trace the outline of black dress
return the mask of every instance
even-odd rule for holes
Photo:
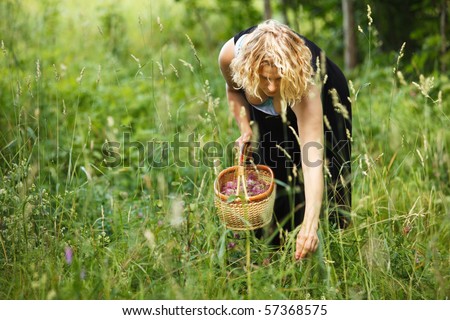
[[[338,66],[326,57],[325,65],[327,78],[322,88],[321,96],[324,117],[329,121],[324,120],[325,164],[329,172],[325,174],[325,185],[327,192],[327,198],[322,207],[329,217],[331,223],[341,228],[346,227],[350,221],[349,216],[351,205],[351,143],[352,123],[351,104],[349,100],[349,91],[346,78]],[[283,228],[290,231],[303,221],[305,205],[304,189],[302,180],[300,147],[295,136],[289,126],[298,132],[296,115],[288,106],[287,111],[287,123],[283,123],[281,116],[274,116],[270,115],[250,106],[250,117],[258,127],[259,141],[256,141],[253,156],[255,162],[265,164],[273,169],[275,177],[278,181],[277,190],[277,196],[274,209],[276,220],[281,224]],[[317,71],[316,61],[321,58],[321,49],[315,44],[299,34],[311,52],[312,56],[311,66]],[[330,92],[333,88],[336,91],[340,102],[347,111],[348,116],[344,116],[333,104],[332,96]],[[256,27],[254,26],[235,35],[234,40],[235,44],[241,36],[252,32]],[[294,164],[298,169],[298,175],[294,178],[293,171]],[[290,160],[277,145],[281,146],[290,156]]]

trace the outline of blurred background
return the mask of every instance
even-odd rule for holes
[[[160,0],[113,1],[61,0],[0,0],[0,299],[449,299],[450,190],[449,67],[449,0],[379,0],[375,1],[301,0]],[[253,234],[231,232],[220,224],[214,204],[213,181],[220,170],[234,163],[232,146],[239,133],[225,99],[225,85],[216,62],[221,46],[236,33],[269,17],[285,23],[317,44],[344,70],[350,85],[353,108],[353,191],[352,227],[340,233],[321,221],[319,252],[300,266],[292,261],[295,234],[285,235],[287,245],[274,253]]]

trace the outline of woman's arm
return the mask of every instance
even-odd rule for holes
[[[324,139],[323,134],[323,112],[319,86],[312,85],[307,96],[302,101],[295,105],[293,109],[296,115],[297,119],[302,156],[302,170],[304,179],[305,197],[305,214],[303,222],[299,232],[297,236],[295,258],[300,259],[305,257],[310,253],[315,252],[318,246],[319,241],[317,233],[319,219],[322,203],[324,187],[323,164],[324,147],[323,143]]]
[[[241,135],[238,141],[240,146],[241,144],[250,140],[252,136],[252,130],[250,125],[249,108],[248,103],[241,91],[237,90],[237,85],[233,82],[230,67],[231,62],[234,57],[234,42],[233,38],[224,44],[219,55],[219,65],[223,76],[226,82],[226,91],[228,103],[233,113],[238,125]],[[244,109],[245,114],[242,113]]]

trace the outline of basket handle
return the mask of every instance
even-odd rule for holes
[[[244,193],[245,197],[248,201],[248,196],[245,178],[244,171],[245,163],[248,147],[250,146],[250,142],[246,142],[241,145],[239,156],[238,159],[238,170],[237,183],[236,196],[238,196],[240,192],[240,186],[242,182],[242,186]]]
[[[250,142],[245,142],[241,145],[240,149],[238,161],[238,165],[240,166],[244,166],[245,164],[246,159],[249,146],[250,146]]]

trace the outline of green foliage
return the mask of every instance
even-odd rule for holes
[[[218,172],[234,162],[230,146],[239,134],[224,99],[224,84],[218,70],[216,45],[232,36],[214,28],[217,18],[201,12],[205,26],[180,26],[177,14],[183,11],[183,3],[170,3],[172,11],[156,5],[150,16],[130,14],[143,8],[90,5],[88,18],[73,11],[67,16],[65,6],[57,1],[35,2],[2,1],[0,5],[0,33],[3,41],[0,56],[0,270],[0,299],[447,299],[450,291],[448,245],[450,241],[449,196],[450,161],[448,123],[450,86],[447,76],[436,72],[430,76],[416,64],[417,71],[426,75],[405,80],[397,73],[410,67],[399,55],[370,56],[351,77],[354,111],[353,152],[353,224],[346,230],[338,231],[329,226],[325,218],[321,223],[319,252],[299,264],[293,258],[295,233],[283,234],[287,245],[274,250],[252,232],[232,232],[221,226],[214,204],[213,182]],[[214,142],[223,147],[223,154],[208,154],[207,142]],[[372,49],[376,37],[367,28],[363,44]],[[210,27],[211,47],[199,31]],[[176,156],[173,147],[178,142],[184,146]],[[41,14],[38,19],[29,19],[32,9]],[[220,160],[220,166],[214,167],[214,160]]]
[[[105,43],[105,50],[111,53],[119,58],[124,58],[128,55],[127,44],[127,30],[126,23],[124,18],[114,5],[110,5],[107,7],[100,9],[101,13],[100,18],[101,23],[101,27],[99,27],[99,30],[106,40]]]
[[[418,74],[435,70],[440,70],[442,64],[448,60],[448,52],[442,57],[441,46],[443,40],[440,28],[442,10],[445,10],[444,3],[447,2],[446,10],[447,14],[446,23],[444,33],[448,35],[450,32],[450,25],[448,17],[450,10],[447,0],[435,1],[409,0],[407,1],[393,0],[376,1],[369,2],[373,10],[373,16],[376,17],[374,24],[379,33],[382,44],[383,51],[398,50],[405,41],[407,44],[407,50],[405,51],[406,59],[412,59],[412,63],[408,71]],[[448,51],[448,44],[445,49]]]
[[[218,40],[219,39],[227,40],[236,33],[250,26],[255,25],[262,21],[263,14],[256,8],[255,1],[241,0],[220,1],[212,0],[175,0],[176,3],[181,3],[185,8],[180,24],[186,30],[192,30],[191,35],[195,44],[201,46],[205,46],[209,49],[214,49],[224,41]],[[221,26],[217,29],[215,26]]]

